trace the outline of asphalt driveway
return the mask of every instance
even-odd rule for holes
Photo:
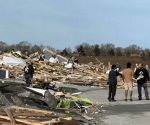
[[[104,104],[103,108],[103,112],[93,116],[95,117],[95,118],[97,122],[97,125],[149,125],[150,123],[150,100],[145,100],[145,98],[143,96],[143,100],[138,100],[137,88],[136,87],[134,88],[133,97],[133,101],[124,101],[124,89],[117,89],[116,98],[117,101],[115,102],[108,102],[107,98],[108,94],[108,89],[101,88],[97,87],[79,86],[72,86],[77,88],[82,92],[81,96],[90,98],[94,103]],[[144,91],[143,90],[143,95],[144,95]]]

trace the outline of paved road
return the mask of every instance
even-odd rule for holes
[[[117,89],[116,98],[117,101],[115,102],[108,102],[107,98],[108,94],[108,89],[104,89],[96,87],[93,87],[73,86],[79,88],[83,93],[82,92],[82,96],[90,98],[95,103],[103,103],[104,105],[103,109],[104,111],[103,113],[99,113],[101,114],[95,116],[97,121],[98,121],[98,125],[150,125],[150,100],[145,100],[144,96],[143,98],[143,100],[139,101],[137,97],[138,97],[136,88],[134,88],[133,99],[132,103],[131,101],[124,102],[124,89]],[[144,95],[144,91],[143,94]]]

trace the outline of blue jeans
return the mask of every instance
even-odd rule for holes
[[[137,85],[138,91],[139,99],[142,99],[142,86],[144,88],[145,96],[147,100],[149,98],[149,94],[148,90],[147,83],[142,84],[144,85],[138,85],[140,84]]]

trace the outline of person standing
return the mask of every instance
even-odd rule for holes
[[[139,64],[139,67],[134,74],[134,76],[137,81],[138,96],[139,100],[142,100],[142,86],[144,88],[145,96],[146,100],[149,100],[149,94],[147,85],[147,81],[149,81],[150,80],[148,71],[143,67],[143,64]]]
[[[34,72],[33,63],[31,62],[27,62],[25,67],[24,68],[24,75],[27,88],[28,87],[31,85],[31,80],[32,82]]]
[[[122,71],[123,81],[124,81],[125,95],[125,101],[127,101],[128,94],[129,92],[130,97],[130,101],[132,101],[133,86],[133,76],[134,74],[132,69],[131,68],[131,64],[132,63],[128,62],[125,69]]]
[[[108,75],[109,92],[108,99],[110,101],[116,101],[115,98],[117,83],[117,76],[120,74],[115,70],[116,66],[114,63],[111,67],[111,69]]]

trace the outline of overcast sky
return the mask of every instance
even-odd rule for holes
[[[6,42],[10,44],[18,43],[21,41],[27,41],[34,44],[41,44],[50,46],[56,49],[62,49],[70,47],[73,48],[77,45],[84,43],[95,44],[99,44],[112,43],[118,46],[122,47],[126,47],[132,44],[136,44],[141,47],[150,48],[150,0],[0,0],[0,41]]]

